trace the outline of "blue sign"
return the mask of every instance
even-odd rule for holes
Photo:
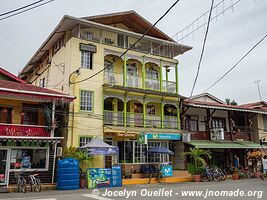
[[[147,134],[147,139],[158,140],[181,140],[181,135],[176,133],[170,134],[171,133],[166,134],[162,133],[158,134],[147,133],[146,136]]]
[[[112,173],[110,168],[90,168],[88,169],[87,169],[88,187],[89,188],[95,188],[110,187],[111,183]]]
[[[121,187],[122,185],[122,170],[120,165],[116,166],[112,166],[112,176],[111,187]]]
[[[162,173],[163,177],[169,177],[173,176],[173,172],[172,165],[164,165],[166,166],[161,166]]]

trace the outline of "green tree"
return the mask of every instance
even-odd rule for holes
[[[226,98],[225,101],[227,105],[232,105],[236,106],[239,104],[234,100],[231,101],[229,98]]]
[[[211,152],[203,149],[196,148],[192,148],[190,147],[188,152],[183,153],[185,154],[183,155],[188,156],[194,160],[195,172],[196,173],[200,173],[199,168],[205,165],[206,165],[206,160],[205,162],[204,157],[207,156],[210,160],[211,158]],[[200,166],[199,164],[200,162]]]

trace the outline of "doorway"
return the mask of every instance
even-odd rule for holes
[[[6,149],[0,149],[0,185],[6,185],[7,183],[7,176],[8,158],[7,160],[8,156],[8,150]]]

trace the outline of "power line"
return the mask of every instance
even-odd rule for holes
[[[28,11],[39,7],[45,5],[54,1],[55,0],[50,0],[46,2],[45,2],[29,8],[13,14],[11,15],[9,15],[5,17],[0,18],[0,22],[1,21],[8,18],[15,16]]]
[[[0,14],[0,17],[14,12],[18,11],[31,6],[39,3],[45,0],[40,0],[35,2],[34,2],[25,6],[19,7],[21,8],[14,9],[10,11]]]
[[[106,69],[113,65],[114,63],[120,59],[130,50],[140,41],[141,41],[148,32],[158,24],[158,22],[162,20],[169,12],[180,0],[176,0],[172,5],[173,6],[169,7],[167,11],[152,25],[148,30],[144,32],[140,38],[133,44],[122,53],[119,57],[115,57],[117,58],[111,63],[110,63],[105,67],[101,70],[90,76],[84,79],[78,81],[70,82],[70,84],[73,84],[82,82],[90,79],[96,76],[102,72]]]
[[[254,50],[267,36],[267,34],[257,42],[244,56],[240,59],[239,59],[237,63],[235,64],[222,76],[209,87],[203,92],[206,92],[207,91],[214,86],[220,81],[235,68],[240,62]]]
[[[209,28],[211,17],[212,12],[213,8],[214,0],[212,0],[211,7],[208,20],[207,28],[205,34],[204,40],[201,53],[200,58],[198,65],[197,72],[193,85],[190,96],[190,98],[192,97],[196,84],[199,74],[201,63],[202,61],[205,48],[206,41],[209,29]]]

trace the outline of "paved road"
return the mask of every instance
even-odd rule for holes
[[[88,189],[72,191],[44,191],[40,193],[14,193],[0,194],[0,199],[15,200],[90,200],[98,200],[133,199],[140,200],[151,199],[156,200],[167,199],[165,200],[174,199],[185,199],[189,200],[194,199],[212,199],[219,200],[223,199],[232,200],[240,200],[267,199],[267,181],[262,181],[257,179],[246,180],[240,180],[236,181],[228,180],[218,183],[214,182],[202,183],[188,183],[166,184],[143,185],[127,186],[119,188],[104,189],[96,190]],[[93,192],[99,196],[91,195]],[[198,195],[193,197],[192,195]],[[183,196],[187,194],[187,196]]]

